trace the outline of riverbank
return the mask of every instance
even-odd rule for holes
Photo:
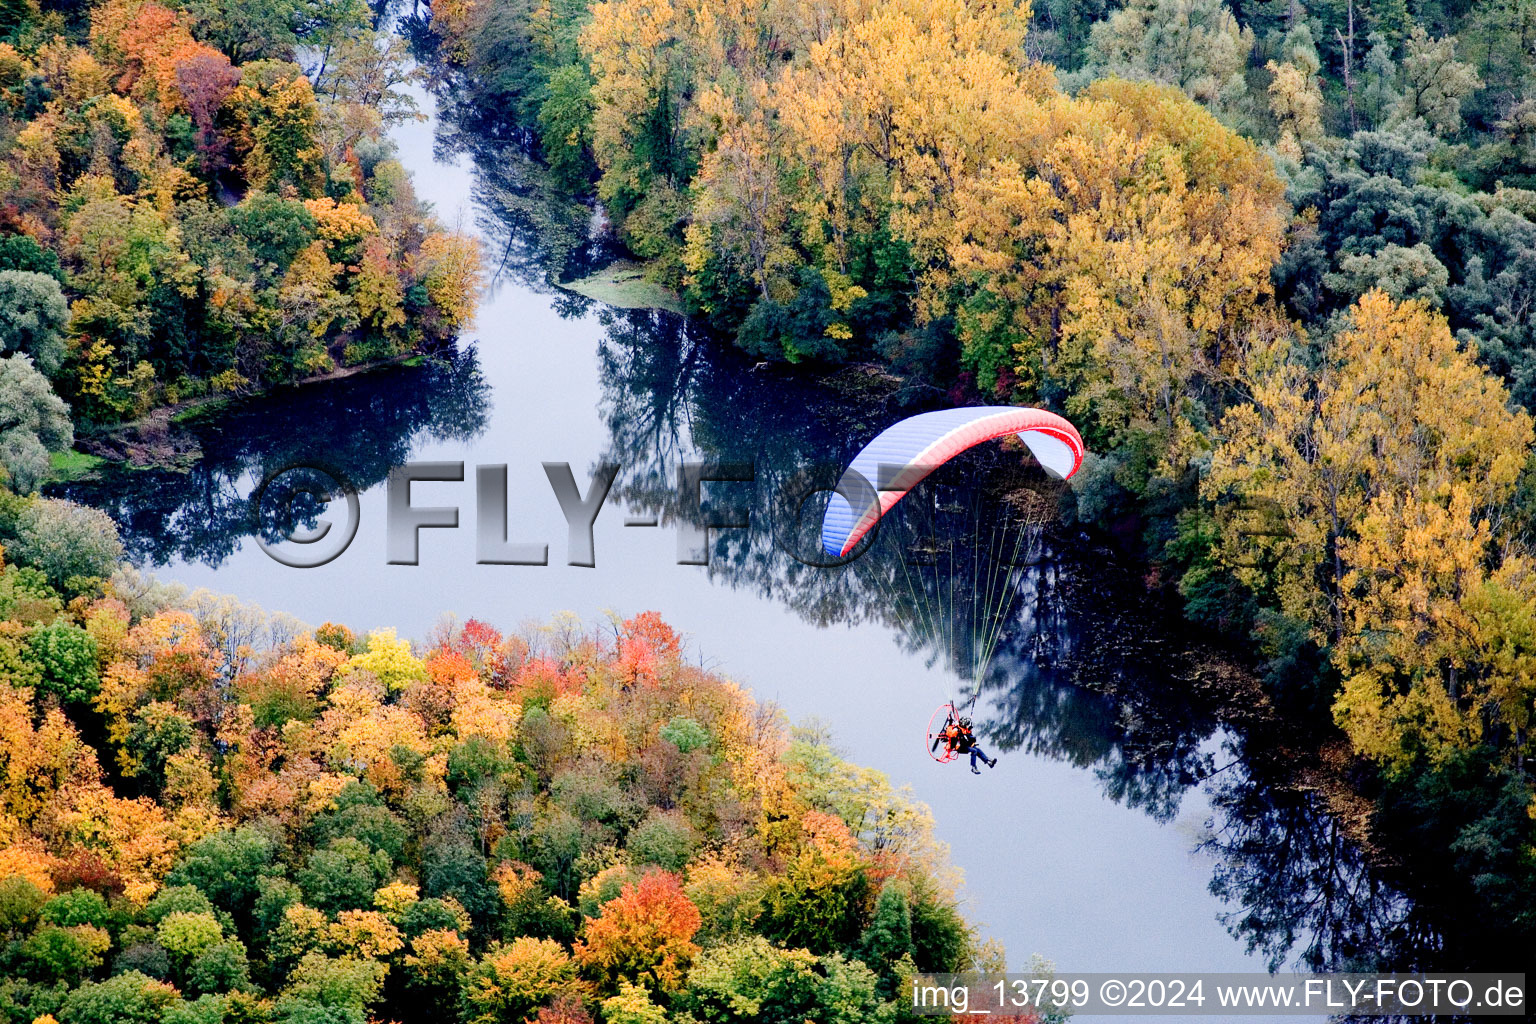
[[[681,297],[675,292],[650,280],[643,265],[625,259],[617,259],[578,280],[558,282],[558,286],[567,291],[616,308],[658,310],[681,315],[685,313]]]
[[[422,360],[433,358],[431,353],[412,352],[338,369],[262,389],[251,389],[229,394],[207,395],[158,408],[134,420],[80,433],[71,457],[56,457],[47,484],[62,484],[90,480],[106,466],[117,465],[135,469],[162,469],[185,471],[203,456],[194,434],[188,428],[197,419],[219,415],[237,403],[255,400],[281,392],[315,387],[395,367],[420,365]]]

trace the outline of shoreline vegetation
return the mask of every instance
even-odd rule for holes
[[[858,1024],[909,1021],[901,986],[915,971],[1004,970],[1003,950],[979,939],[958,912],[957,878],[927,808],[880,773],[844,762],[818,725],[794,728],[727,678],[688,664],[681,638],[653,612],[590,627],[569,616],[507,635],[480,621],[445,621],[417,646],[382,628],[362,638],[330,622],[314,629],[226,597],[164,585],[115,564],[110,519],[64,501],[6,497],[0,521],[7,543],[0,594],[0,1019],[18,1024],[352,1023],[430,1018],[480,1024],[639,1024],[733,1022]],[[99,533],[96,547],[45,543],[61,529]]]
[[[260,391],[218,395],[204,395],[155,408],[133,420],[76,433],[75,447],[67,453],[54,453],[46,483],[55,484],[89,479],[103,464],[116,463],[135,469],[157,468],[179,469],[200,457],[197,444],[182,428],[191,420],[218,415],[232,403],[248,399],[257,400],[279,388],[309,388],[371,372],[415,364],[433,353],[406,352],[272,385]]]
[[[1396,860],[1395,879],[1470,957],[1534,944],[1536,923],[1536,796],[1529,751],[1536,700],[1536,461],[1531,460],[1536,350],[1536,13],[1521,4],[1222,3],[1218,0],[1135,0],[1124,5],[974,0],[833,0],[731,6],[692,0],[557,0],[543,4],[440,0],[407,34],[437,53],[461,109],[514,125],[541,189],[601,206],[615,238],[653,283],[680,295],[688,315],[759,359],[818,371],[872,363],[959,401],[1014,402],[1058,409],[1079,425],[1092,455],[1075,481],[1067,520],[1103,528],[1139,557],[1188,620],[1257,675],[1281,719],[1369,803],[1372,844]]]
[[[356,0],[308,4],[281,0],[248,10],[239,4],[185,4],[129,0],[57,7],[21,0],[0,12],[0,349],[8,391],[3,467],[12,487],[27,492],[48,475],[50,455],[72,447],[75,427],[94,436],[145,415],[391,361],[446,345],[471,323],[479,291],[480,253],[472,237],[443,228],[419,202],[386,134],[388,127],[418,115],[403,88],[415,78],[402,42],[377,30],[379,14]]]
[[[573,293],[617,308],[654,310],[686,315],[686,309],[677,293],[649,279],[643,266],[624,259],[615,259],[600,268],[578,279],[558,282],[558,287]]]

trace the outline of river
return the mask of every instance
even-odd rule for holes
[[[592,624],[654,608],[687,637],[689,655],[781,706],[791,720],[819,719],[851,762],[880,769],[929,804],[965,878],[966,914],[1007,946],[1015,970],[1037,952],[1065,971],[1235,971],[1381,961],[1409,913],[1408,903],[1372,877],[1333,821],[1306,797],[1271,792],[1248,771],[1241,738],[1181,694],[1182,649],[1141,605],[1139,576],[1075,535],[1042,544],[1043,558],[1022,574],[976,716],[999,764],[978,776],[927,758],[922,735],[932,709],[957,689],[956,677],[911,628],[910,606],[869,580],[802,565],[774,538],[766,496],[800,465],[836,463],[905,409],[906,397],[885,382],[844,373],[827,385],[745,362],[662,313],[616,311],[543,286],[524,272],[526,238],[508,227],[506,177],[518,159],[487,145],[479,154],[436,152],[437,117],[394,131],[402,159],[442,221],[481,231],[498,278],[457,358],[272,394],[189,424],[203,456],[187,473],[136,470],[68,490],[117,516],[133,555],[163,578],[229,593],[314,623],[335,619],[362,631],[388,625],[419,639],[446,613],[507,628],[569,610]],[[358,534],[342,555],[318,569],[286,568],[252,540],[248,497],[265,473],[298,461],[330,467],[362,488]],[[711,566],[677,565],[675,469],[683,457],[756,462],[755,484],[706,484],[708,506],[750,505],[750,529],[714,531]],[[421,531],[419,566],[386,563],[384,474],[409,459],[465,462],[466,481],[416,483],[413,504],[458,506],[461,527]],[[475,466],[507,465],[510,539],[549,544],[549,566],[477,565],[475,553]],[[597,463],[617,463],[620,475],[595,527],[595,567],[566,565],[566,524],[541,465],[569,462],[584,493]],[[659,513],[659,527],[625,526],[626,517]]]

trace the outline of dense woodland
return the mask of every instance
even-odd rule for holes
[[[955,908],[954,877],[927,810],[879,774],[843,762],[819,731],[794,731],[730,681],[687,664],[679,637],[652,612],[596,629],[567,620],[511,636],[480,622],[446,623],[416,648],[387,629],[361,637],[331,623],[315,629],[206,592],[187,593],[115,567],[117,536],[105,515],[57,499],[6,499],[6,564],[0,579],[0,1021],[75,1024],[457,1020],[479,1024],[629,1024],[902,1020],[896,987],[915,971],[1001,965],[1001,951],[978,942]]]
[[[419,201],[383,132],[415,111],[403,88],[412,77],[402,43],[374,29],[374,13],[359,1],[161,4],[150,0],[58,5],[16,0],[0,5],[0,382],[5,425],[0,459],[13,485],[27,491],[48,472],[48,453],[69,449],[72,421],[96,427],[139,416],[155,406],[259,388],[421,350],[454,336],[472,317],[477,292],[478,252],[468,237],[443,229]]]
[[[1350,782],[1377,801],[1375,840],[1414,894],[1498,937],[1494,948],[1536,948],[1536,796],[1529,759],[1536,699],[1536,464],[1531,461],[1536,341],[1536,5],[1525,0],[1242,3],[1196,0],[1018,2],[1014,0],[601,0],[437,0],[416,37],[438,50],[464,108],[511,113],[504,136],[536,148],[549,183],[600,203],[618,240],[701,319],[758,358],[814,365],[877,361],[958,401],[1008,401],[1057,408],[1080,426],[1092,454],[1075,483],[1071,514],[1130,538],[1195,621],[1249,656],[1284,712],[1323,748],[1342,736],[1355,755]]]

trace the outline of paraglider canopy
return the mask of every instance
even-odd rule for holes
[[[822,548],[828,555],[844,558],[891,508],[936,468],[974,446],[1010,434],[1017,434],[1048,473],[1063,480],[1071,477],[1081,465],[1084,448],[1079,432],[1064,418],[1044,410],[1007,406],[995,406],[942,410],[905,418],[879,434],[857,454],[840,480],[823,517]]]

